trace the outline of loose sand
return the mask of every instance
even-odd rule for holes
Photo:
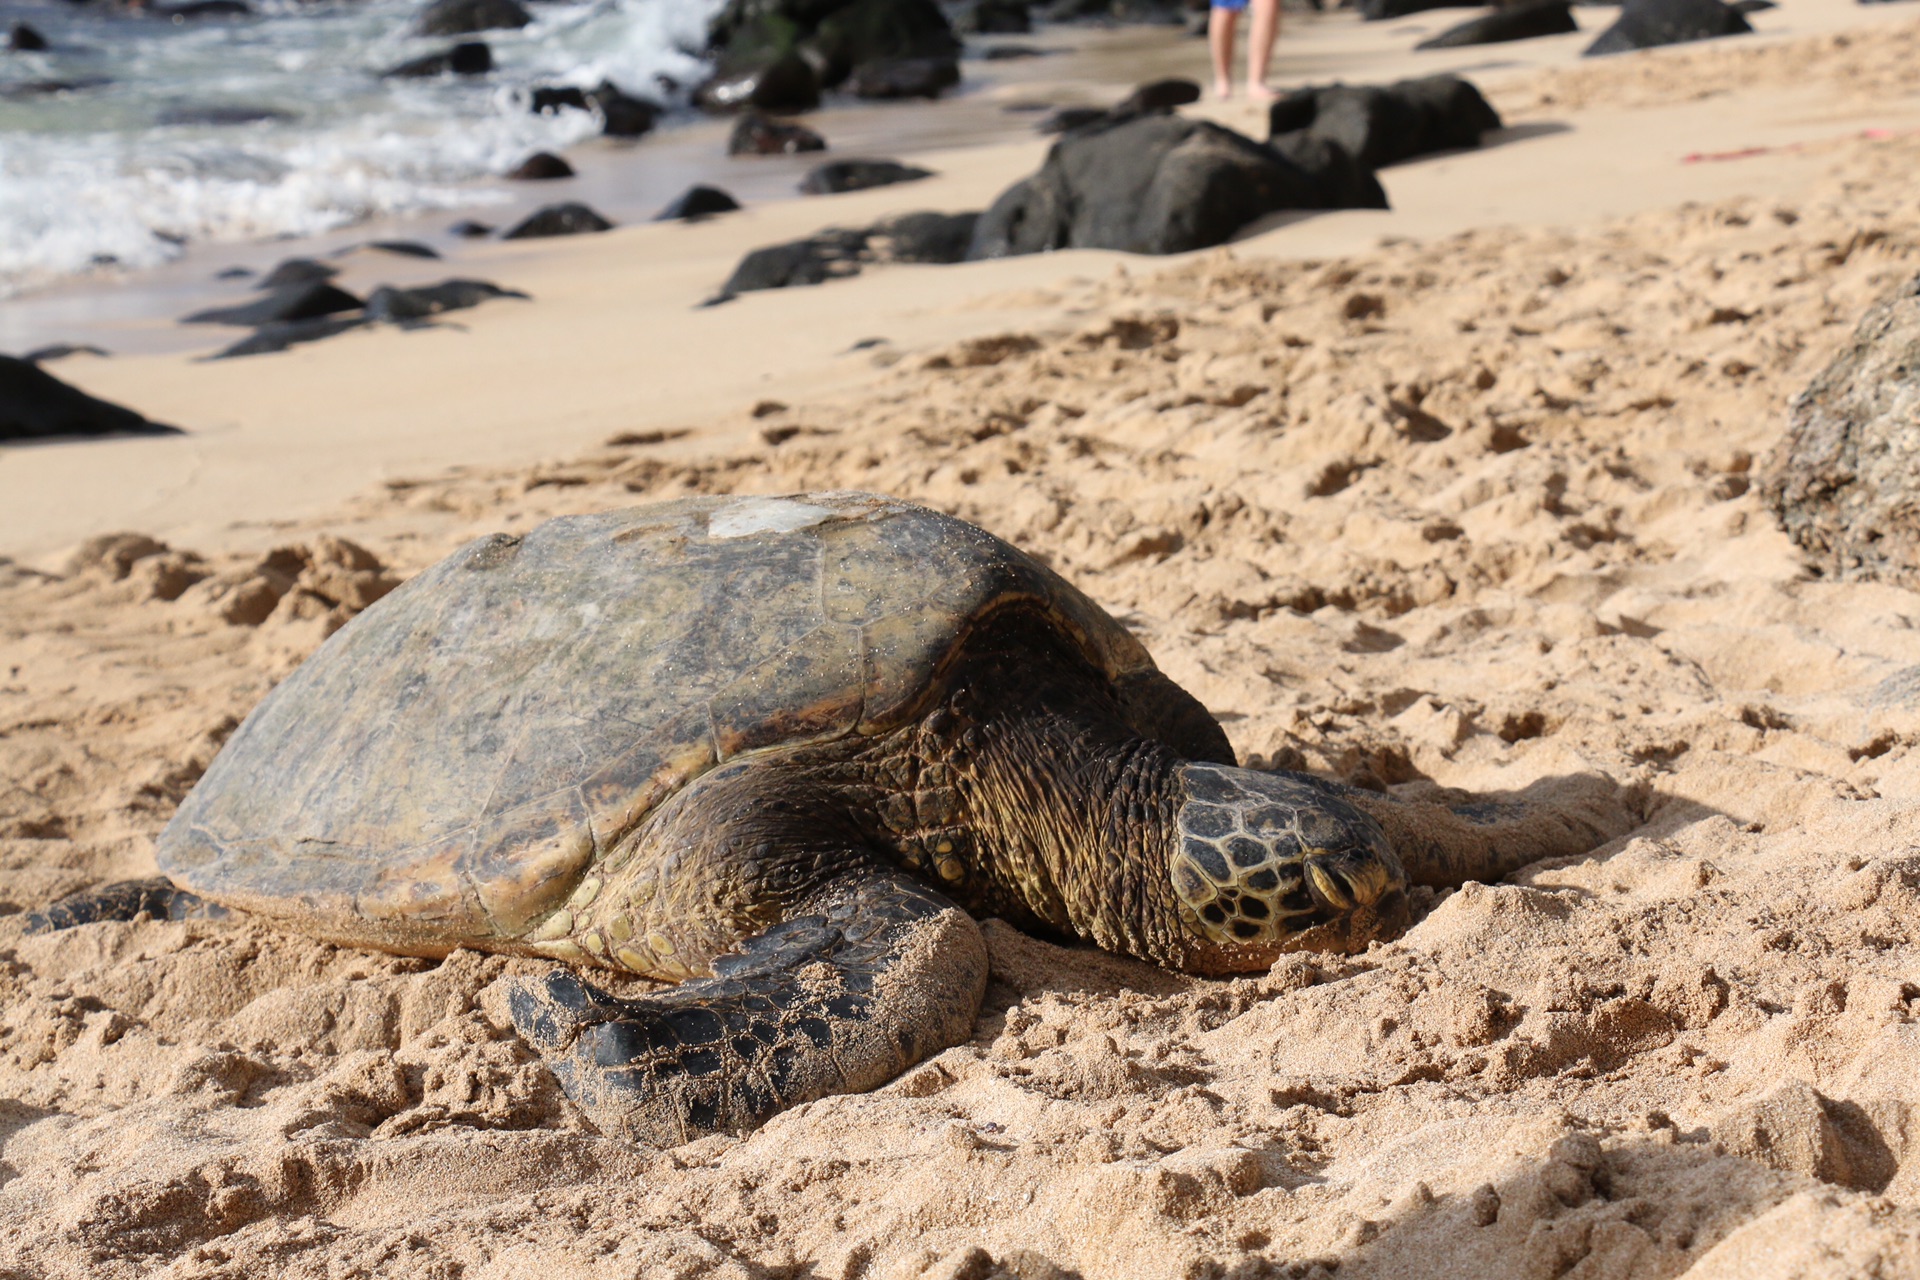
[[[979,271],[946,336],[847,355],[838,386],[777,381],[756,415],[750,386],[678,439],[641,410],[590,424],[629,439],[550,460],[422,469],[276,521],[216,529],[217,511],[143,526],[176,549],[120,540],[64,563],[26,537],[0,580],[0,897],[13,909],[151,866],[151,839],[239,717],[358,603],[479,532],[683,493],[877,488],[957,512],[1041,554],[1140,632],[1165,668],[1220,716],[1246,763],[1314,768],[1367,785],[1544,794],[1598,771],[1635,787],[1644,825],[1592,855],[1422,900],[1410,933],[1354,959],[1289,957],[1263,978],[1203,983],[988,925],[995,975],[976,1037],[873,1094],[805,1105],[750,1136],[647,1152],[597,1137],[509,1030],[498,979],[519,963],[461,954],[439,964],[345,951],[231,923],[101,925],[36,939],[0,916],[0,1272],[25,1276],[558,1277],[1581,1277],[1920,1277],[1920,596],[1811,579],[1752,491],[1790,399],[1830,358],[1877,295],[1920,272],[1920,135],[1861,136],[1862,116],[1904,117],[1919,28],[1906,19],[1858,37],[1720,45],[1511,80],[1495,99],[1521,119],[1576,98],[1599,130],[1723,96],[1715,138],[1738,135],[1740,102],[1824,95],[1787,154],[1685,167],[1750,195],[1371,245],[1304,262],[1287,237],[1358,235],[1324,219],[1170,265],[1086,255]],[[750,323],[956,274],[876,271],[871,279],[726,307]],[[129,486],[145,445],[129,441],[59,455]],[[317,350],[330,369],[421,347],[389,334]],[[278,356],[232,369],[237,387],[309,364]],[[1666,155],[1728,146],[1662,135]]]

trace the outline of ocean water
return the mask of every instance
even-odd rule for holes
[[[0,31],[24,20],[48,38],[52,48],[37,53],[0,51],[0,298],[80,274],[113,274],[159,266],[196,243],[310,236],[365,220],[498,203],[509,197],[489,181],[537,149],[559,150],[598,131],[594,119],[576,110],[540,117],[527,110],[525,90],[539,84],[594,85],[606,77],[630,93],[673,104],[705,73],[698,51],[721,0],[546,0],[528,5],[536,21],[525,29],[482,33],[497,68],[488,76],[382,80],[378,71],[456,41],[409,34],[422,0],[253,0],[255,17],[168,19],[117,11],[110,0],[0,0]],[[230,117],[275,113],[238,123],[203,123],[209,110]],[[81,86],[59,94],[36,92],[33,86],[51,80]]]

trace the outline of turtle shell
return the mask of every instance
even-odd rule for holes
[[[1036,606],[1111,679],[1153,671],[1146,649],[1098,606],[1033,558],[966,522],[893,499],[855,492],[778,497],[706,497],[549,521],[523,536],[494,535],[469,544],[350,621],[253,710],[159,837],[160,869],[189,890],[328,938],[433,954],[458,945],[507,946],[562,904],[584,875],[668,797],[716,765],[746,753],[889,731],[913,719],[939,692],[950,657],[978,621],[1016,602]]]

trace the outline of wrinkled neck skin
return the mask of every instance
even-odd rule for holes
[[[1122,731],[1043,713],[1007,719],[977,730],[978,749],[958,769],[976,840],[997,852],[996,864],[1007,888],[1041,923],[1109,950],[1175,968],[1185,968],[1193,939],[1181,921],[1169,874],[1169,854],[1180,797],[1178,771],[1184,762],[1163,746]]]
[[[914,820],[890,832],[905,864],[977,914],[999,914],[1017,926],[1081,938],[1106,949],[1188,972],[1219,973],[1266,969],[1277,952],[1272,946],[1220,948],[1194,931],[1169,877],[1186,762],[1168,748],[1133,732],[1113,688],[1052,632],[1013,617],[986,627],[972,639],[940,702],[887,753],[912,764]]]

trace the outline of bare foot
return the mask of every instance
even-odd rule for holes
[[[1248,87],[1247,96],[1250,101],[1259,103],[1276,101],[1282,95],[1263,84],[1253,84]]]
[[[1232,82],[1227,79],[1215,79],[1213,92],[1216,99],[1223,101],[1230,99],[1232,95]]]

